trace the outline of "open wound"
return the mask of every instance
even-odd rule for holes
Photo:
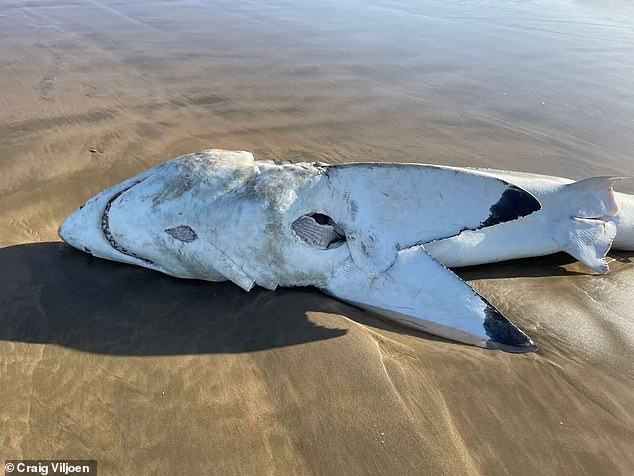
[[[319,213],[312,213],[302,216],[294,221],[291,226],[296,235],[309,246],[323,250],[335,248],[343,244],[346,240],[345,234],[339,225],[326,215]]]

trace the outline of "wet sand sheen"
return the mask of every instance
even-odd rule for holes
[[[521,5],[430,3],[424,7],[393,2],[360,6],[349,2],[320,6],[259,3],[61,2],[7,3],[0,7],[0,276],[0,440],[0,454],[8,458],[95,457],[105,474],[155,473],[335,473],[626,474],[632,471],[633,414],[634,278],[631,254],[615,253],[609,276],[596,276],[564,255],[460,270],[460,274],[541,345],[531,356],[489,352],[399,329],[312,290],[242,291],[234,285],[180,281],[145,270],[91,258],[56,242],[56,227],[77,205],[100,190],[167,158],[208,147],[247,149],[264,158],[337,162],[388,160],[506,168],[580,178],[595,174],[634,175],[633,146],[632,16],[611,20],[612,12],[590,4],[562,2],[545,16],[540,2]],[[620,184],[621,191],[634,192],[633,182]]]

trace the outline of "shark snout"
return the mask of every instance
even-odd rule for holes
[[[99,222],[99,214],[96,206],[92,203],[84,203],[63,221],[58,230],[58,234],[61,239],[75,248],[90,253],[99,248],[96,238]]]
[[[132,261],[122,251],[121,247],[114,242],[108,228],[108,213],[111,205],[122,194],[141,181],[144,177],[127,180],[95,196],[76,209],[72,214],[68,216],[60,226],[58,232],[60,238],[78,250],[88,252],[97,257],[127,262]],[[139,264],[134,260],[132,264]]]

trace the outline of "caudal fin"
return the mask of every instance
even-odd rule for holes
[[[567,206],[571,208],[571,216],[582,218],[598,218],[608,216],[615,216],[618,212],[618,207],[614,197],[613,188],[613,184],[625,177],[601,176],[592,177],[567,185],[562,192],[562,197],[566,202]]]
[[[584,264],[599,273],[606,273],[609,269],[605,256],[609,250],[616,235],[617,229],[616,225],[611,222],[596,219],[576,218],[570,220],[572,226],[567,232],[568,234],[564,251],[571,255]]]

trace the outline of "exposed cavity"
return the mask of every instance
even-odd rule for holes
[[[298,218],[292,225],[292,229],[300,239],[310,246],[322,250],[331,249],[339,246],[346,241],[345,235],[342,229],[329,216],[319,213],[312,213]]]

